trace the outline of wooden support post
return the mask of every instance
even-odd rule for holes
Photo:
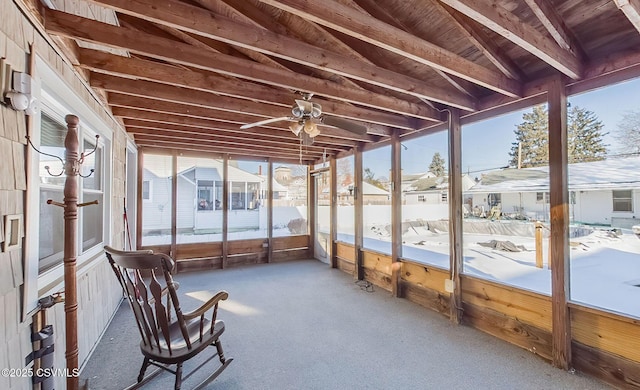
[[[539,221],[535,221],[535,240],[536,262],[536,268],[543,268],[543,238],[542,223]]]
[[[143,193],[144,167],[144,153],[142,148],[139,148],[137,156],[138,159],[137,164],[137,189],[136,226],[136,249],[140,249],[142,245],[142,238],[143,216],[143,201],[142,197]]]
[[[552,360],[554,366],[566,370],[571,367],[571,329],[569,311],[567,303],[569,291],[569,219],[567,174],[568,168],[567,127],[567,99],[564,80],[562,76],[556,75],[550,83],[548,93],[549,119],[549,165],[550,187],[550,223],[551,227],[550,250],[552,297]]]
[[[391,280],[392,296],[397,297],[401,296],[400,287],[400,283],[401,262],[399,261],[402,255],[402,199],[401,184],[402,180],[401,169],[401,145],[399,136],[399,132],[396,128],[392,134],[391,140],[392,144],[392,164],[391,168],[392,200],[391,223],[392,229],[391,236],[392,240],[391,263]]]
[[[354,209],[355,237],[354,241],[355,255],[355,276],[357,280],[364,280],[364,272],[362,255],[363,239],[363,196],[362,192],[363,174],[363,159],[362,148],[359,144],[355,149],[354,154]]]
[[[450,321],[455,324],[460,324],[462,317],[462,304],[460,280],[460,274],[462,270],[462,241],[463,237],[462,224],[462,180],[461,157],[461,133],[460,114],[459,110],[451,108],[449,112],[448,144],[449,154],[449,165],[448,169],[449,179],[449,190],[448,194],[449,204],[449,232],[450,254],[450,273],[454,288],[450,296]]]
[[[268,183],[267,188],[267,225],[268,247],[268,261],[270,264],[273,260],[273,163],[271,158],[268,159],[267,175],[267,179]]]
[[[228,166],[229,161],[229,155],[224,153],[223,158],[223,198],[222,207],[223,211],[222,226],[222,255],[221,268],[224,269],[227,265],[229,248],[228,241],[228,220],[229,198]]]
[[[177,174],[178,169],[177,158],[177,152],[175,149],[172,153],[172,176],[171,191],[172,189],[171,198],[171,251],[170,256],[176,260],[177,246],[177,208],[178,178]],[[173,270],[174,273],[177,272],[178,267],[176,266]]]
[[[65,160],[64,169],[66,176],[64,191],[64,272],[65,297],[64,308],[65,313],[66,367],[69,372],[79,369],[78,356],[77,312],[78,308],[77,297],[77,253],[78,197],[79,150],[78,129],[79,120],[77,116],[67,115],[65,119],[68,131],[65,138]],[[67,390],[78,390],[79,380],[77,376],[70,375],[67,379]]]
[[[315,250],[317,237],[316,220],[317,217],[316,212],[317,206],[316,181],[316,177],[311,174],[313,166],[307,165],[307,190],[308,188],[307,197],[307,226],[310,237],[309,246],[310,257],[315,259]]]
[[[330,263],[332,268],[337,268],[337,222],[337,161],[335,156],[331,156],[329,161],[330,167],[330,234],[329,241],[330,239],[329,249]]]

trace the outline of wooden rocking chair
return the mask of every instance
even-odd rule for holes
[[[172,280],[171,271],[174,266],[173,260],[165,254],[155,254],[151,251],[121,251],[105,246],[106,255],[120,283],[133,311],[142,340],[139,346],[144,358],[136,384],[129,388],[139,388],[162,370],[169,371],[175,375],[175,389],[180,389],[182,380],[186,379],[217,355],[222,365],[195,388],[201,388],[216,378],[229,364],[234,359],[225,357],[219,337],[225,330],[224,321],[216,319],[219,301],[227,299],[228,293],[224,291],[219,292],[207,302],[197,309],[187,313],[182,313],[176,291],[178,284]],[[208,347],[215,346],[217,352],[211,356],[182,379],[182,364]],[[149,365],[160,367],[144,379],[145,372]],[[165,282],[159,282],[155,273],[162,273]],[[143,275],[151,274],[147,284]],[[166,295],[166,305],[163,305],[162,297]],[[172,370],[168,366],[176,364],[176,369]],[[210,320],[204,316],[211,311]],[[172,321],[172,313],[176,315]]]

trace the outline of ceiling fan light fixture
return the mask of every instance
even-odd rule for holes
[[[305,125],[301,122],[297,122],[289,126],[289,129],[297,136],[299,135],[302,130],[304,126]]]
[[[311,138],[315,137],[320,134],[320,132],[317,126],[313,121],[309,120],[306,120],[304,124],[304,132],[308,134]]]

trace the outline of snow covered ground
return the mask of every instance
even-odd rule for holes
[[[640,238],[630,230],[621,230],[619,234],[602,228],[594,230],[590,235],[570,239],[570,266],[571,300],[593,306],[640,318]],[[548,295],[551,293],[551,276],[548,267],[548,238],[543,239],[543,250],[544,268],[537,268],[535,264],[535,238],[510,235],[464,233],[463,240],[464,273]],[[423,263],[449,269],[449,237],[447,232],[435,232],[424,230],[403,235],[403,257]],[[390,254],[390,237],[379,228],[373,229],[365,229],[364,248]],[[494,249],[481,245],[494,240],[524,246],[525,251],[515,252]]]

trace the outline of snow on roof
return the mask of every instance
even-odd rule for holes
[[[402,182],[416,181],[417,180],[427,178],[432,178],[436,176],[433,173],[429,172],[422,172],[424,173],[407,174],[403,174],[402,177]]]
[[[371,184],[367,182],[363,182],[363,191],[363,195],[383,195],[387,196],[389,195],[388,191],[385,190]]]
[[[223,162],[220,160],[182,157],[178,159],[178,173],[183,174],[194,169],[213,169],[217,171],[220,177],[222,177]],[[157,177],[163,177],[168,178],[172,176],[171,159],[164,156],[144,155],[144,169],[152,173]],[[229,180],[234,181],[257,182],[261,182],[265,180],[261,176],[250,173],[239,168],[229,164],[228,169]]]
[[[284,186],[278,182],[277,181],[274,176],[272,186],[272,190],[275,192],[284,192],[288,191],[288,187]],[[268,179],[266,175],[257,175],[266,183]]]
[[[640,156],[623,158],[612,158],[600,161],[569,164],[568,169],[568,185],[571,190],[582,190],[640,188]],[[549,166],[519,169],[506,169],[489,172],[483,175],[479,183],[472,187],[468,192],[516,192],[549,191]]]
[[[428,177],[417,180],[417,181],[409,186],[404,192],[421,192],[448,189],[448,176],[441,176],[439,177]],[[468,175],[464,174],[462,177],[462,188],[465,192],[467,189],[472,187],[475,183]]]

